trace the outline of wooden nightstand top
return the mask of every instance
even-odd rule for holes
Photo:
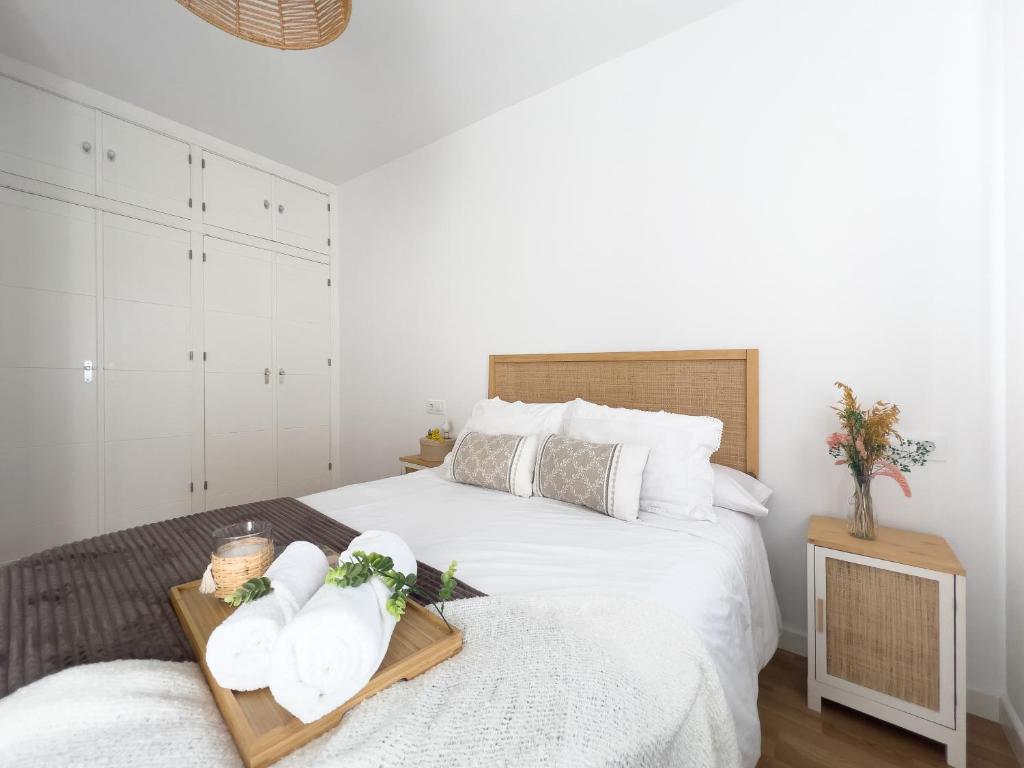
[[[426,468],[435,468],[439,466],[443,463],[443,460],[435,460],[422,458],[419,454],[414,455],[408,455],[399,457],[399,461],[403,463],[416,465]]]
[[[845,552],[931,570],[965,576],[966,571],[949,545],[942,537],[894,528],[878,527],[876,540],[868,541],[853,537],[847,531],[847,521],[843,518],[812,516],[809,522],[807,534],[808,543]]]

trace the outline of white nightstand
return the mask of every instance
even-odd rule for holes
[[[812,516],[807,535],[808,622],[808,707],[819,712],[824,697],[946,744],[948,763],[955,768],[964,768],[966,761],[966,572],[944,538],[880,526],[876,540],[866,541],[849,536],[844,519]]]

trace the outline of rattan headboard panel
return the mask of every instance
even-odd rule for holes
[[[498,396],[507,401],[540,402],[564,402],[578,397],[608,406],[712,416],[724,421],[722,444],[712,461],[756,475],[758,471],[758,362],[757,349],[634,353],[599,353],[523,355],[496,355],[490,357],[489,396]]]

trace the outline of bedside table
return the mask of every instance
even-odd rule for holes
[[[809,522],[807,537],[808,625],[808,707],[820,712],[823,697],[907,729],[946,745],[947,762],[955,768],[966,766],[966,572],[947,542],[938,536],[880,527],[876,540],[866,541],[849,536],[845,519],[814,516]]]
[[[401,470],[401,474],[407,474],[418,471],[422,469],[436,468],[442,464],[444,460],[436,460],[426,459],[417,454],[404,456],[399,457]]]

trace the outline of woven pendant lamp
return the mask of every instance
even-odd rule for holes
[[[351,13],[351,0],[176,0],[179,4],[209,23],[235,36],[261,45],[286,50],[299,50],[316,48],[328,44],[340,36],[347,26]]]

